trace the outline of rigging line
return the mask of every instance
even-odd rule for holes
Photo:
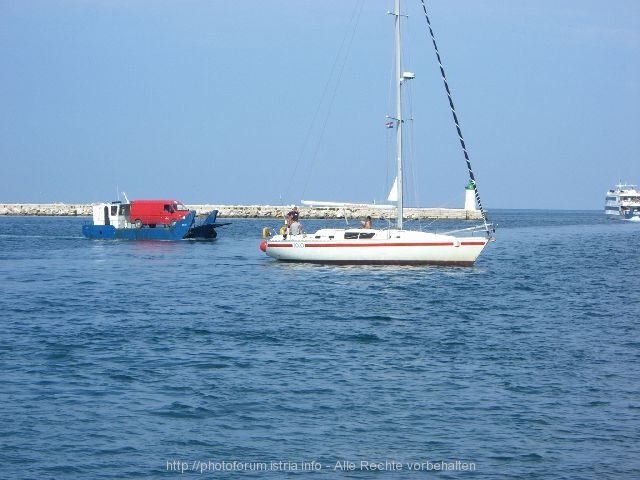
[[[426,7],[425,0],[421,0],[423,10],[428,26],[431,38],[440,69],[441,74],[448,97],[450,107],[462,149],[466,162],[470,180],[474,188],[475,197],[483,219],[486,230],[488,235],[491,236],[488,220],[488,217],[482,205],[477,185],[471,164],[457,116],[451,93],[448,84],[434,34]]]
[[[310,142],[310,138],[315,126],[321,110],[325,102],[330,86],[334,80],[334,76],[341,58],[346,47],[349,30],[347,30],[344,35],[341,43],[333,63],[328,77],[317,106],[306,134],[303,143],[302,148],[298,156],[293,172],[292,177],[295,177],[297,170]],[[358,5],[356,4],[348,25],[351,25],[356,14]],[[308,176],[302,194],[304,197],[304,190],[306,190],[306,183],[308,183]]]
[[[364,5],[364,0],[356,1],[349,23],[352,28],[346,31],[335,59],[328,79],[322,94],[320,102],[317,108],[305,140],[304,146],[301,152],[295,167],[294,171],[294,175],[306,149],[307,144],[311,135],[311,131],[316,122],[318,116],[328,94],[329,86],[335,83],[331,97],[328,101],[326,114],[320,128],[320,134],[314,150],[311,156],[311,164],[308,170],[301,194],[303,198],[307,189],[311,176],[313,165],[317,158],[318,153],[328,122],[332,108],[337,92],[351,49],[353,43]],[[337,76],[334,83],[334,75]]]
[[[395,156],[395,147],[396,133],[394,124],[393,129],[385,128],[387,131],[386,137],[385,164],[386,168],[385,177],[385,186],[386,192],[383,198],[386,199],[389,192],[390,185],[393,185],[396,174],[396,164],[397,160]],[[395,62],[392,55],[389,55],[389,67],[386,112],[394,112],[395,92]],[[389,122],[390,118],[388,114],[385,121]]]
[[[413,90],[410,82],[405,90],[406,94],[408,110],[407,126],[408,134],[408,142],[407,142],[409,151],[408,153],[409,161],[407,165],[407,169],[411,180],[411,200],[415,206],[420,206],[420,202],[417,177],[419,177],[418,164],[415,158],[415,121],[413,111]]]
[[[415,154],[415,134],[414,99],[414,95],[413,82],[407,82],[404,89],[408,112],[408,135],[409,159],[408,168],[411,180],[411,193],[412,197],[410,201],[413,201],[414,206],[420,206],[420,201],[418,181],[419,175],[419,163],[416,159]],[[404,51],[405,65],[414,65],[413,56],[412,42],[405,42],[404,45],[408,45]],[[404,31],[404,35],[409,38],[412,38],[411,26],[412,22],[405,22]]]

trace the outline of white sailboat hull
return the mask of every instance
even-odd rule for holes
[[[282,261],[332,264],[390,264],[403,265],[422,264],[472,266],[487,243],[487,239],[478,237],[460,237],[417,231],[395,230],[343,229],[324,229],[312,234],[291,235],[285,238],[279,234],[263,243],[263,249],[267,255]]]

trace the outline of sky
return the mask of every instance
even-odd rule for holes
[[[131,198],[174,198],[189,204],[299,204],[302,199],[383,203],[393,182],[395,130],[384,127],[393,113],[393,33],[392,0],[235,0],[0,0],[0,203],[88,203],[114,200],[119,190]],[[605,191],[620,180],[640,184],[640,2],[636,0],[538,0],[529,3],[506,0],[425,0],[428,9],[483,203],[486,209],[602,209]],[[403,40],[406,50],[402,68],[417,75],[406,87],[406,203],[410,206],[462,208],[468,175],[419,0],[403,0]]]

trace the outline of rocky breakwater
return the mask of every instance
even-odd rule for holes
[[[56,203],[54,204],[0,204],[0,215],[31,216],[87,216],[91,215],[91,204],[70,204]]]
[[[0,215],[31,216],[91,216],[93,207],[89,204],[70,204],[56,203],[54,204],[0,204]],[[188,205],[189,208],[195,209],[198,214],[205,214],[217,208],[219,218],[283,218],[293,206],[247,205],[227,205],[202,204],[198,205]],[[395,218],[395,211],[374,209],[363,207],[353,207],[345,208],[341,207],[321,208],[299,207],[301,218],[319,219],[352,218],[363,218],[369,215],[374,219]],[[473,220],[482,219],[479,211],[473,210],[436,208],[408,208],[404,211],[406,220],[440,219]]]
[[[275,206],[263,205],[241,206],[217,205],[193,205],[189,208],[195,208],[199,214],[215,209],[219,210],[218,217],[235,218],[282,218],[291,210],[293,206]],[[395,218],[395,210],[384,210],[361,207],[325,207],[321,208],[299,207],[300,218],[321,219],[352,218],[363,218],[370,215],[373,219]],[[404,208],[404,217],[409,220],[440,219],[473,220],[482,219],[480,212],[476,210],[433,208]]]

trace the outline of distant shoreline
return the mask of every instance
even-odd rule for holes
[[[0,216],[91,216],[92,204],[66,204],[62,203],[46,204],[26,204],[0,203]],[[219,211],[218,218],[282,218],[292,207],[291,205],[283,206],[261,205],[223,205],[203,204],[201,205],[187,205],[190,209],[195,209],[198,214],[203,214],[215,209]],[[351,207],[347,208],[337,207],[321,208],[299,207],[301,218],[322,219],[342,218],[346,215],[351,218],[365,217],[369,214],[373,219],[390,218],[396,214],[391,211],[386,211],[361,207]],[[438,208],[405,208],[405,218],[411,220],[436,219],[474,220],[482,219],[479,211],[473,210]]]

